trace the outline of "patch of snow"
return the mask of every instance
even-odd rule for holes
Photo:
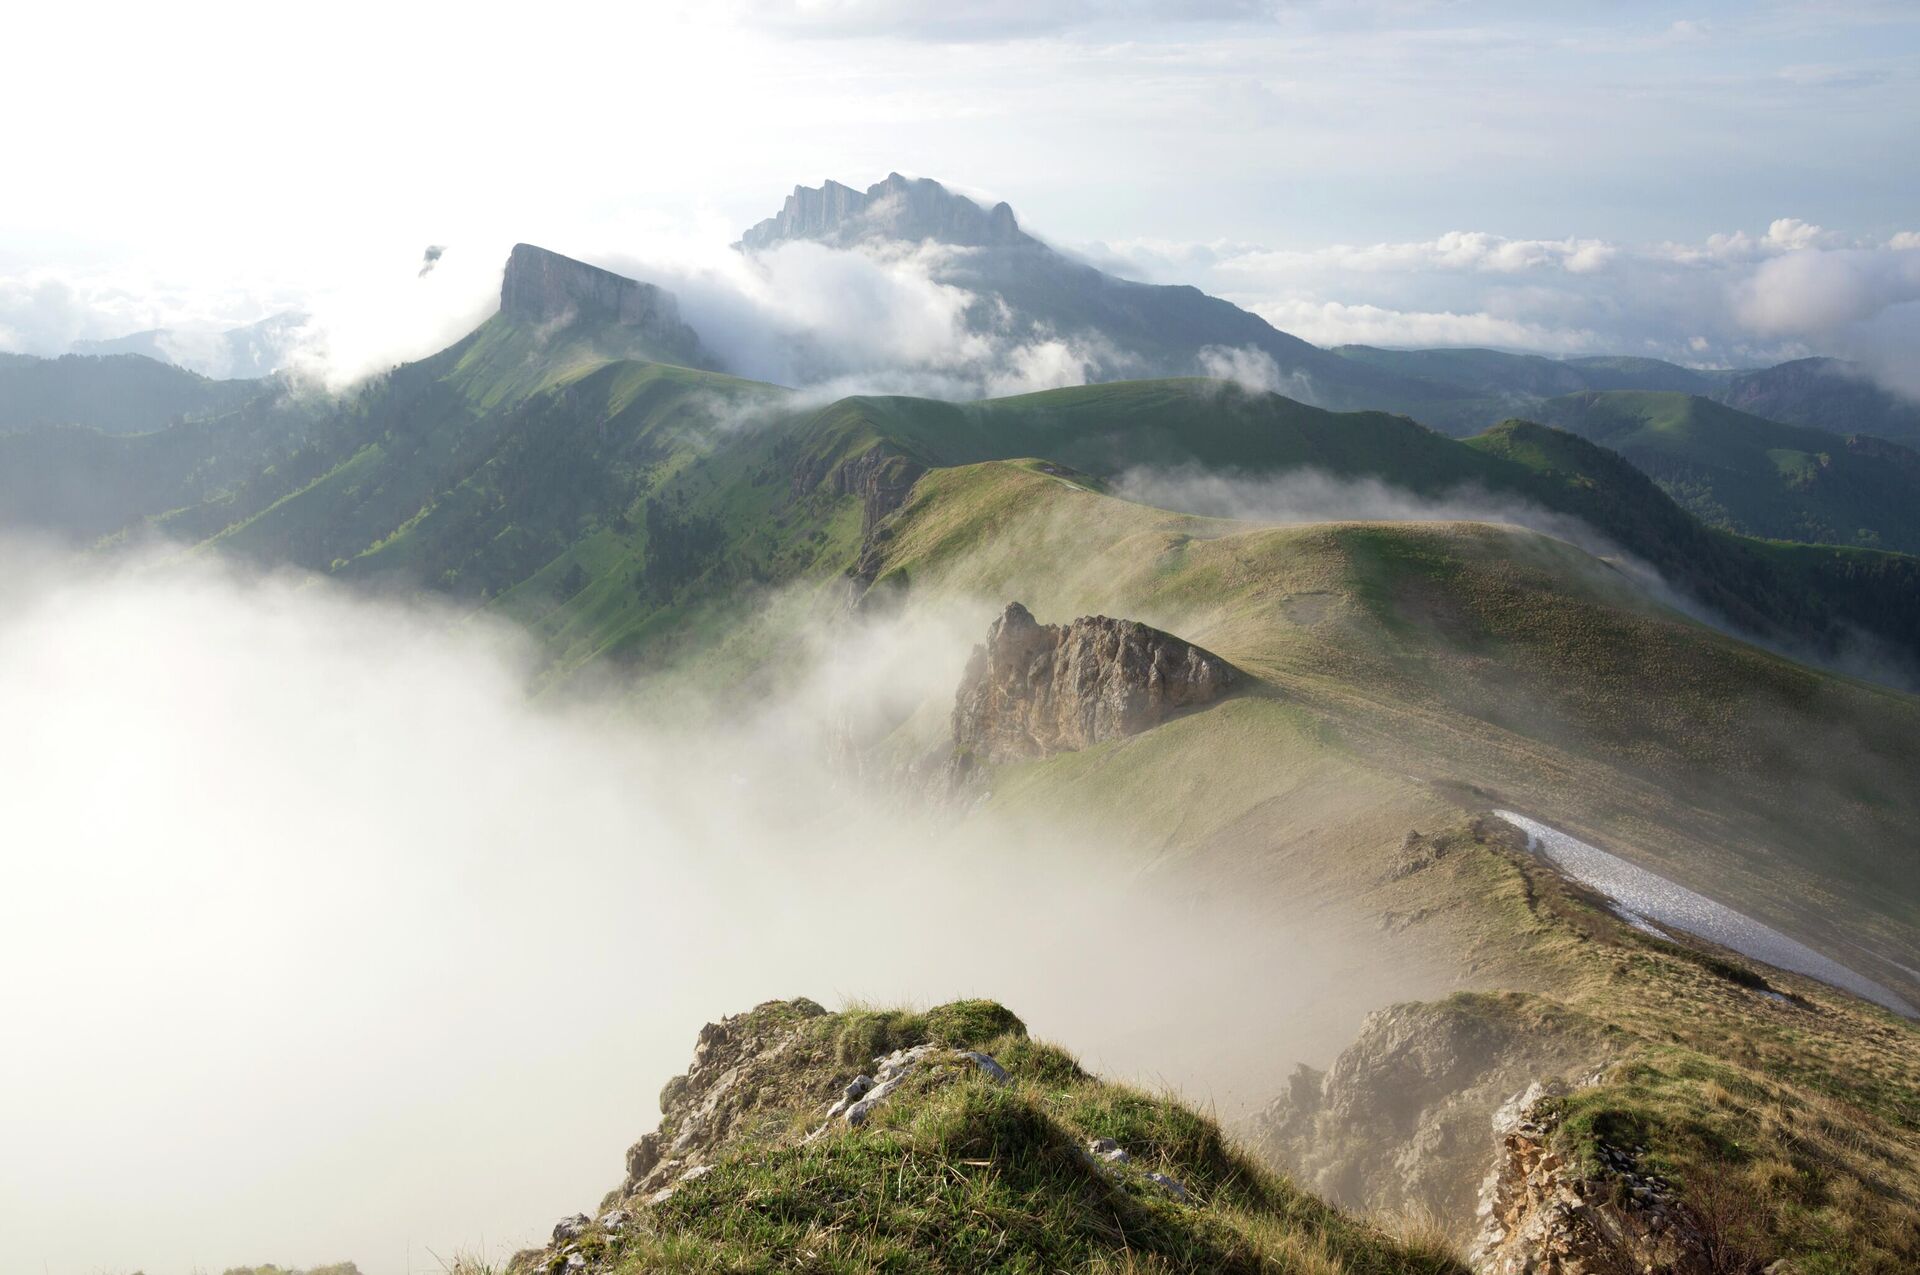
[[[1774,929],[1728,907],[1549,826],[1511,811],[1497,810],[1493,813],[1527,833],[1529,849],[1545,858],[1570,877],[1608,897],[1624,921],[1656,934],[1655,924],[1699,936],[1761,962],[1827,982],[1909,1017],[1920,1017],[1920,1011],[1895,992]]]

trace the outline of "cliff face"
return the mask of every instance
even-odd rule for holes
[[[1034,243],[1019,227],[1010,206],[1003,202],[988,209],[930,179],[908,179],[896,172],[862,192],[830,180],[818,188],[796,187],[779,213],[744,232],[740,246],[753,250],[769,248],[790,240],[805,239],[844,247],[869,239],[892,239],[913,242],[931,241],[958,246],[1008,245]]]
[[[990,628],[986,644],[976,648],[963,677],[952,716],[956,768],[962,776],[976,766],[1040,757],[1142,732],[1180,712],[1216,701],[1238,680],[1237,670],[1219,657],[1171,635],[1138,622],[1102,617],[1082,617],[1066,625],[1042,625],[1017,601]]]
[[[656,286],[640,282],[524,242],[512,248],[503,276],[500,309],[503,315],[532,324],[574,320],[610,324],[629,329],[651,357],[688,366],[712,366],[692,328],[682,322],[674,295]]]
[[[1579,1017],[1530,997],[1463,996],[1446,1002],[1394,1005],[1369,1014],[1358,1038],[1324,1074],[1302,1066],[1293,1075],[1288,1090],[1253,1122],[1252,1138],[1273,1162],[1284,1165],[1308,1186],[1345,1207],[1386,1212],[1409,1211],[1434,1215],[1461,1242],[1474,1235],[1478,1185],[1496,1149],[1489,1124],[1503,1102],[1537,1078],[1587,1071],[1608,1053],[1603,1035]]]
[[[1563,1086],[1535,1084],[1503,1106],[1492,1120],[1500,1151],[1483,1187],[1480,1208],[1482,1227],[1468,1259],[1479,1275],[1611,1275],[1620,1272],[1754,1270],[1755,1264],[1722,1262],[1688,1210],[1668,1183],[1639,1169],[1636,1148],[1601,1145],[1597,1150],[1598,1172],[1585,1173],[1552,1145],[1559,1120],[1553,1099],[1565,1092]],[[1775,1275],[1790,1275],[1791,1263],[1778,1263],[1765,1268]]]

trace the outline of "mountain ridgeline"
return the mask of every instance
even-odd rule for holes
[[[551,637],[558,668],[636,651],[739,589],[857,571],[864,539],[928,468],[1021,458],[1045,460],[1105,481],[1144,467],[1273,476],[1302,471],[1381,482],[1430,498],[1465,489],[1576,518],[1724,619],[1761,638],[1827,657],[1868,654],[1898,672],[1920,658],[1920,560],[1856,546],[1863,540],[1908,544],[1897,468],[1881,465],[1847,477],[1869,495],[1850,494],[1810,452],[1800,468],[1817,481],[1799,507],[1832,510],[1825,522],[1799,517],[1801,529],[1856,523],[1855,547],[1769,543],[1728,533],[1724,525],[1773,534],[1790,515],[1717,516],[1739,493],[1728,484],[1718,505],[1681,480],[1668,487],[1719,526],[1708,525],[1615,453],[1554,428],[1512,421],[1460,442],[1397,415],[1335,412],[1201,378],[1116,382],[967,404],[903,397],[854,397],[815,407],[790,391],[721,374],[667,292],[526,244],[508,259],[499,313],[447,350],[369,381],[338,402],[280,393],[161,432],[117,440],[81,430],[0,436],[0,494],[8,519],[87,539],[136,533],[207,542],[260,561],[433,588],[494,607]],[[885,217],[948,226],[953,195],[904,181],[896,192],[795,201],[757,240],[792,230],[864,232]],[[1735,429],[1789,484],[1794,467],[1761,434]],[[1004,237],[1000,215],[980,213],[970,233]]]
[[[1911,554],[1920,550],[1920,452],[1867,434],[1839,435],[1813,427],[1772,422],[1700,396],[1673,392],[1615,390],[1584,393],[1548,400],[1534,410],[1538,419],[1618,452],[1705,523],[1764,539],[1887,548]]]

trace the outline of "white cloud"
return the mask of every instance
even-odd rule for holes
[[[1426,240],[1276,249],[1242,242],[1143,240],[1098,245],[1089,256],[1131,266],[1134,277],[1195,284],[1254,310],[1282,329],[1321,345],[1349,343],[1401,346],[1487,346],[1555,354],[1611,352],[1655,356],[1691,364],[1752,366],[1819,353],[1861,360],[1882,382],[1909,393],[1911,352],[1902,353],[1920,262],[1920,232],[1903,232],[1882,243],[1859,239],[1799,218],[1781,216],[1761,231],[1723,231],[1696,241],[1636,244],[1581,237],[1526,239],[1472,231],[1454,231]]]
[[[1828,232],[1821,227],[1795,218],[1788,217],[1774,220],[1769,226],[1765,241],[1771,246],[1791,250],[1822,246],[1831,246],[1840,242],[1840,237]]]
[[[1104,351],[1046,333],[1016,336],[987,302],[966,289],[942,280],[943,271],[968,250],[932,244],[871,243],[854,249],[835,249],[807,241],[793,241],[750,255],[712,244],[696,249],[681,241],[670,255],[602,255],[597,263],[668,288],[680,298],[683,315],[732,372],[836,396],[860,392],[922,393],[955,399],[1084,384]]]
[[[1889,308],[1920,299],[1920,259],[1898,251],[1847,250],[1819,252],[1795,251],[1760,264],[1740,286],[1735,311],[1741,322],[1762,334],[1818,340],[1871,321]]]
[[[1204,348],[1200,353],[1200,367],[1206,376],[1235,383],[1252,392],[1282,392],[1282,377],[1273,356],[1254,348],[1233,348],[1215,346]]]
[[[1452,231],[1427,241],[1387,242],[1364,245],[1336,244],[1312,250],[1251,250],[1215,259],[1223,270],[1254,273],[1290,269],[1334,269],[1352,272],[1400,272],[1410,270],[1441,270],[1515,274],[1551,266],[1582,274],[1599,268],[1612,258],[1615,247],[1600,240],[1570,238],[1561,240],[1515,239],[1484,232]]]
[[[255,280],[208,277],[189,282],[141,273],[69,272],[43,268],[0,279],[0,349],[46,356],[65,354],[74,342],[109,340],[156,329],[166,333],[154,343],[174,361],[214,376],[228,375],[231,356],[225,333],[275,315],[302,313],[305,321],[287,334],[288,366],[335,386],[445,347],[483,319],[497,299],[500,266],[507,248],[445,252],[433,271],[421,273],[418,245],[406,250],[368,257],[357,269],[337,271],[324,287],[310,291]]]
[[[836,36],[884,36],[931,40],[971,40],[1028,37],[1086,26],[1256,20],[1273,16],[1279,0],[980,0],[959,6],[942,0],[736,0],[719,8],[738,19],[793,33]]]
[[[1322,345],[1487,346],[1553,354],[1627,352],[1704,365],[1757,365],[1818,353],[1862,360],[1884,382],[1906,390],[1903,307],[1914,300],[1920,231],[1864,241],[1798,218],[1782,216],[1760,231],[1734,230],[1690,242],[1625,243],[1586,237],[1514,238],[1481,231],[1454,231],[1425,240],[1278,249],[1244,241],[1144,239],[1094,245],[1078,255],[1129,276],[1194,284],[1254,311],[1281,329]],[[1114,352],[1045,332],[1020,334],[981,297],[947,280],[969,249],[878,244],[847,252],[801,241],[751,256],[732,251],[726,222],[656,219],[624,236],[599,233],[609,252],[560,239],[547,245],[678,293],[684,315],[733,372],[823,393],[901,392],[965,398],[1074,384],[1115,370]],[[235,285],[195,291],[168,280],[69,276],[42,269],[0,281],[0,347],[56,354],[73,338],[119,335],[140,327],[169,326],[188,345],[277,308],[305,308],[312,317],[299,333],[298,366],[335,384],[442,347],[476,324],[491,308],[507,243],[455,239],[434,271],[420,277],[418,244],[399,240],[315,294]]]
[[[1483,312],[1403,311],[1373,305],[1299,299],[1258,306],[1256,311],[1275,326],[1323,346],[1354,344],[1399,347],[1487,346],[1546,353],[1583,353],[1597,350],[1599,338],[1590,331],[1532,324]]]
[[[1005,598],[873,624],[788,625],[791,681],[757,696],[747,716],[622,713],[619,685],[585,703],[530,699],[522,638],[471,618],[356,598],[325,582],[240,575],[204,558],[167,566],[42,560],[0,543],[0,770],[9,780],[0,848],[0,1024],[19,1046],[0,1051],[0,1264],[13,1271],[212,1270],[270,1259],[298,1267],[350,1258],[371,1275],[438,1268],[429,1255],[479,1248],[496,1264],[619,1180],[622,1149],[656,1120],[659,1085],[685,1067],[699,1025],[774,996],[928,1004],[967,995],[995,995],[1098,1068],[1246,1106],[1283,1081],[1272,1058],[1327,1057],[1377,1004],[1436,992],[1449,976],[1331,939],[1279,909],[1217,901],[1203,922],[1180,891],[1140,891],[1116,865],[1117,825],[1060,826],[915,808],[897,785],[875,791],[825,761],[829,737],[882,735],[920,708],[940,731],[968,651]],[[1250,1026],[1235,983],[1196,989],[1193,969],[1287,971],[1272,1012]],[[1116,933],[1171,953],[1114,977]]]

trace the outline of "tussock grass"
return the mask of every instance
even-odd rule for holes
[[[1031,1039],[1016,1016],[991,1001],[965,1001],[921,1011],[863,1008],[797,1021],[795,1043],[780,1054],[787,1119],[755,1121],[711,1158],[712,1172],[682,1185],[618,1235],[592,1229],[577,1242],[589,1261],[622,1272],[920,1271],[1259,1272],[1340,1275],[1464,1272],[1455,1257],[1426,1238],[1403,1239],[1321,1203],[1265,1168],[1229,1140],[1214,1121],[1170,1098],[1100,1081],[1061,1048]],[[837,1128],[814,1140],[803,1137],[848,1066],[865,1066],[872,1056],[926,1042],[986,1050],[1007,1069],[1012,1083],[997,1086],[969,1067],[923,1068],[857,1129]],[[1083,1153],[1089,1140],[1111,1137],[1130,1153],[1124,1166],[1100,1164]],[[1184,1202],[1147,1177],[1161,1172],[1184,1185]]]

